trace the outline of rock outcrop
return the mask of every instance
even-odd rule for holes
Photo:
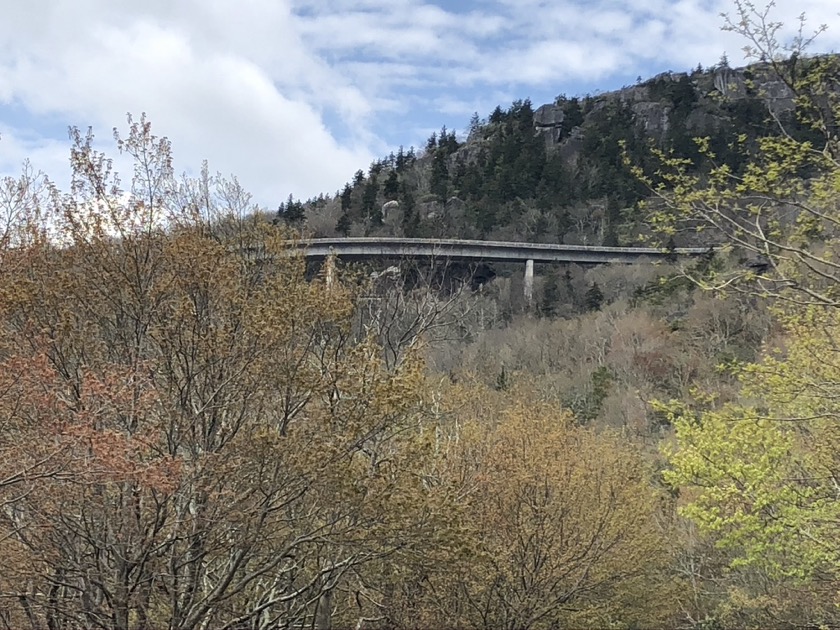
[[[546,104],[539,107],[534,113],[534,125],[536,130],[545,135],[546,142],[547,146],[555,146],[561,141],[565,116],[565,112],[558,105]]]
[[[792,92],[786,84],[775,76],[767,64],[737,69],[723,67],[705,72],[698,71],[691,74],[670,72],[662,73],[642,83],[581,100],[587,101],[587,118],[611,102],[618,102],[631,108],[637,124],[647,136],[662,142],[672,129],[675,104],[673,97],[685,98],[687,86],[692,90],[690,109],[679,121],[689,132],[702,133],[711,131],[719,127],[721,116],[719,109],[721,103],[731,103],[746,99],[757,98],[764,102],[768,109],[777,115],[791,110],[794,105]],[[563,102],[539,106],[534,113],[534,130],[544,137],[548,148],[573,156],[576,152],[574,145],[579,145],[581,135],[567,125]]]

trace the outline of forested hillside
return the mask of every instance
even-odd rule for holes
[[[277,216],[296,226],[303,224],[317,236],[350,235],[397,235],[415,237],[450,237],[583,244],[621,245],[637,242],[646,222],[635,206],[648,195],[647,187],[634,175],[626,162],[649,169],[655,168],[651,147],[665,150],[690,161],[698,171],[709,167],[694,139],[705,137],[719,164],[726,164],[737,174],[744,169],[747,156],[759,137],[789,133],[799,140],[814,139],[813,132],[794,115],[794,91],[778,76],[779,70],[788,73],[807,72],[807,62],[788,58],[780,69],[764,61],[733,70],[725,57],[714,67],[679,73],[667,72],[618,91],[594,96],[558,96],[555,102],[535,108],[529,99],[517,101],[506,108],[498,107],[484,119],[475,114],[464,137],[445,127],[431,135],[423,148],[401,149],[357,172],[341,191],[304,202],[291,199],[281,204]]]
[[[361,173],[334,197],[283,203],[279,216],[255,205],[240,184],[203,170],[198,177],[175,176],[170,145],[143,116],[117,137],[117,150],[135,163],[123,185],[91,136],[71,131],[72,187],[65,192],[29,168],[0,188],[0,627],[60,630],[420,628],[683,628],[687,630],[840,627],[840,296],[840,57],[809,55],[810,39],[779,43],[771,15],[738,2],[724,26],[746,37],[755,64],[740,72],[723,67],[681,75],[666,74],[619,92],[535,109],[526,100],[475,121],[465,142],[443,129],[418,151],[403,151]],[[600,243],[717,243],[716,255],[692,262],[541,269],[532,306],[523,302],[520,275],[500,269],[497,278],[477,283],[461,268],[400,263],[388,269],[339,264],[335,274],[310,268],[291,245],[302,233],[439,235]]]

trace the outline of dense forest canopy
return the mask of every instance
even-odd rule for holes
[[[752,65],[662,75],[609,95],[560,98],[546,110],[523,100],[473,119],[466,139],[443,127],[421,150],[401,150],[361,171],[337,194],[305,202],[289,198],[275,216],[255,206],[241,185],[203,169],[197,177],[176,177],[171,147],[143,116],[115,135],[116,150],[134,160],[134,172],[123,184],[89,134],[71,131],[73,179],[69,192],[27,168],[0,189],[0,627],[61,630],[339,628],[746,628],[840,627],[839,389],[840,57],[808,55],[812,39],[801,34],[784,43],[771,12],[738,0],[723,26],[746,37]],[[304,233],[439,235],[598,243],[719,243],[715,256],[694,262],[540,269],[534,306],[522,303],[521,276],[509,272],[479,284],[455,266],[425,266],[406,261],[385,270],[340,265],[335,274],[309,269],[291,242]]]
[[[594,96],[558,96],[555,102],[535,109],[530,99],[516,101],[506,108],[498,106],[485,118],[474,114],[465,137],[445,127],[431,135],[422,149],[400,149],[360,171],[338,192],[302,203],[291,198],[279,206],[277,217],[294,226],[305,226],[316,235],[395,235],[617,245],[637,244],[641,235],[648,236],[646,217],[636,206],[649,195],[649,188],[630,165],[652,174],[658,169],[654,149],[686,160],[698,174],[707,173],[713,164],[726,165],[736,173],[742,173],[761,138],[789,135],[797,141],[818,141],[819,133],[801,121],[795,104],[796,88],[782,78],[786,73],[804,82],[814,70],[813,60],[790,57],[772,64],[759,54],[752,64],[740,69],[731,68],[725,56],[715,66],[677,73],[666,72],[617,91]],[[715,159],[709,160],[695,138],[704,138]]]

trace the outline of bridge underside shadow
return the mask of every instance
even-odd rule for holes
[[[399,279],[404,290],[413,290],[419,288],[427,288],[447,294],[459,291],[466,283],[472,291],[476,291],[491,282],[498,276],[497,264],[479,261],[411,259],[395,257],[379,257],[375,259],[346,261],[336,258],[332,272],[344,277],[355,277],[360,282],[367,280],[387,277]],[[326,260],[309,258],[307,262],[307,278],[312,279],[325,272]]]
[[[492,263],[525,263],[523,287],[526,304],[532,304],[535,264],[545,263],[554,264],[575,263],[580,265],[617,264],[633,264],[646,261],[664,260],[711,255],[714,248],[682,248],[664,249],[637,247],[582,246],[494,241],[475,241],[456,239],[420,239],[385,237],[380,238],[358,237],[338,239],[314,239],[295,242],[294,246],[302,251],[307,260],[324,261],[326,281],[333,282],[335,274],[336,262],[341,260],[345,264],[357,260],[400,261],[386,269],[398,275],[402,275],[401,267],[408,261],[414,261],[407,268],[423,269],[421,262],[425,263],[426,274],[421,276],[439,284],[442,289],[445,285],[445,273],[436,281],[438,265],[445,269],[456,269],[471,270],[470,285],[477,287],[496,276],[496,270]],[[452,283],[458,277],[457,273],[449,276]]]

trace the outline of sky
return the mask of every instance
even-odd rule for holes
[[[474,112],[485,118],[496,105],[508,106],[515,99],[530,98],[536,107],[562,94],[581,95],[613,90],[667,70],[682,71],[715,64],[725,52],[732,66],[743,65],[742,38],[722,31],[720,13],[734,11],[730,0],[145,0],[0,0],[0,176],[18,174],[25,159],[62,186],[69,180],[68,126],[92,127],[102,149],[113,152],[112,128],[126,129],[126,114],[147,114],[156,133],[171,139],[178,172],[195,173],[206,159],[212,172],[235,175],[260,205],[272,209],[291,194],[301,199],[338,190],[358,170],[401,146],[420,146],[441,125],[463,132]],[[825,23],[829,28],[815,43],[814,52],[840,51],[840,3],[836,0],[777,0],[773,18],[784,23],[782,37],[791,36],[798,14],[806,13],[808,30]]]

